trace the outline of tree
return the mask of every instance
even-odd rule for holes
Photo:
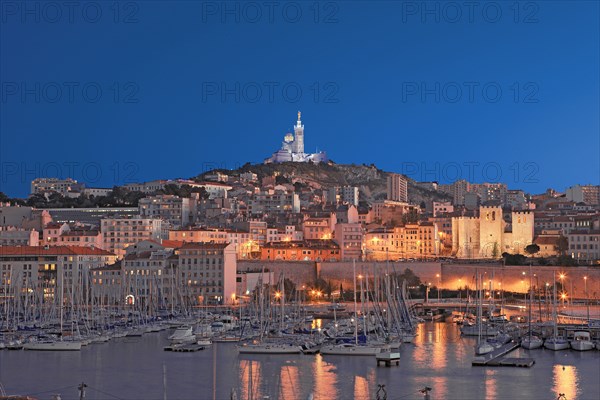
[[[505,265],[525,265],[526,258],[524,255],[520,254],[512,254],[504,252],[502,255],[504,259]]]
[[[561,235],[558,240],[556,247],[556,249],[559,253],[561,255],[566,255],[564,254],[568,251],[568,247],[569,245],[568,240],[565,236]]]
[[[421,280],[411,269],[407,268],[406,268],[403,273],[397,275],[398,281],[400,284],[402,281],[406,281],[407,286],[410,287],[415,287],[420,285],[421,284]]]
[[[533,256],[540,251],[540,249],[539,245],[538,245],[534,243],[531,244],[526,246],[524,250],[525,250],[526,254],[527,252],[530,256],[534,257]]]
[[[492,252],[492,257],[494,258],[498,258],[499,254],[498,242],[494,242]]]
[[[296,284],[291,280],[285,277],[284,282],[284,286],[285,294],[287,299],[292,299],[296,291]]]
[[[408,213],[402,215],[402,223],[406,225],[406,224],[417,223],[419,219],[419,216],[416,210],[417,209],[410,209]]]

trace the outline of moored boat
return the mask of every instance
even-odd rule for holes
[[[594,349],[595,345],[591,338],[590,332],[586,331],[575,331],[573,340],[571,340],[570,344],[572,349],[579,351],[586,351]]]
[[[547,338],[545,341],[543,346],[548,349],[556,351],[568,349],[570,346],[569,347],[569,342],[564,338],[560,336],[552,336],[554,337]]]
[[[78,341],[61,341],[59,340],[55,341],[49,340],[47,341],[41,341],[26,343],[22,346],[24,350],[50,351],[81,351],[82,343]]]
[[[240,354],[298,354],[302,352],[301,346],[285,343],[261,343],[253,344],[249,343],[249,344],[238,345],[238,350]]]
[[[540,348],[543,346],[544,341],[540,338],[534,335],[529,335],[521,340],[521,347],[525,348],[530,350]]]
[[[174,333],[168,337],[168,338],[172,344],[176,344],[189,343],[196,341],[196,337],[193,333],[192,326],[183,326],[176,329]]]

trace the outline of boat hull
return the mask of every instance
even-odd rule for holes
[[[31,343],[27,343],[22,346],[24,350],[49,351],[80,351],[82,346],[82,342],[35,342]]]
[[[238,346],[238,350],[240,354],[298,354],[302,352],[302,348],[300,346],[288,345],[275,345],[252,345]]]
[[[363,346],[349,346],[329,345],[327,346],[322,346],[320,352],[325,355],[342,355],[365,356],[372,356],[381,353],[381,347]]]
[[[536,337],[532,337],[530,340],[530,338],[526,338],[521,341],[521,347],[531,350],[543,347],[543,340],[540,339]]]
[[[594,349],[594,343],[590,341],[586,340],[573,340],[575,341],[571,341],[571,347],[573,350],[580,351],[586,351]]]
[[[544,343],[544,347],[551,350],[556,351],[562,350],[569,349],[569,342],[565,340],[560,339],[558,340],[551,338],[547,339]]]

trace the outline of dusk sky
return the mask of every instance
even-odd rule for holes
[[[73,177],[95,188],[164,178],[188,178],[213,167],[234,168],[247,162],[259,163],[278,149],[286,132],[292,131],[299,109],[305,126],[306,151],[325,150],[335,163],[374,164],[383,170],[405,173],[413,179],[449,183],[457,178],[475,182],[500,181],[536,194],[551,187],[561,191],[574,184],[600,184],[599,3],[595,1],[474,2],[472,9],[460,3],[424,2],[227,2],[198,2],[192,1],[82,2],[70,9],[61,2],[1,2],[0,7],[0,190],[11,196],[27,196],[31,179],[40,176]]]

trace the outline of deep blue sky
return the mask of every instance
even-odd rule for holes
[[[427,2],[431,14],[422,9],[422,2],[318,2],[318,16],[313,2],[277,3],[272,13],[266,3],[228,2],[231,13],[224,13],[222,2],[164,1],[120,2],[117,16],[112,1],[78,4],[71,11],[59,1],[60,10],[32,0],[23,11],[23,3],[0,1],[0,95],[1,161],[0,190],[14,196],[27,196],[31,179],[40,174],[72,176],[93,186],[107,187],[125,182],[194,176],[210,166],[233,168],[246,162],[260,162],[278,148],[284,134],[293,128],[298,110],[302,110],[307,150],[324,149],[336,163],[373,163],[384,170],[403,172],[418,180],[448,181],[455,177],[470,178],[467,163],[472,163],[473,181],[500,180],[512,187],[538,193],[551,186],[559,190],[576,183],[600,184],[599,69],[599,7],[597,1],[549,1],[527,2],[477,2],[473,11],[462,3]],[[223,99],[220,89],[233,89]],[[98,86],[102,96],[94,102]]]

